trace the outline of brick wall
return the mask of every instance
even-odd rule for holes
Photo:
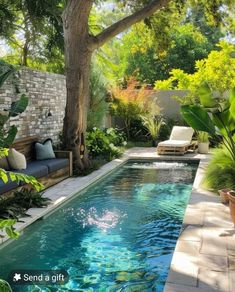
[[[27,136],[37,135],[42,139],[49,137],[51,137],[56,144],[59,140],[59,135],[62,130],[64,113],[66,100],[66,95],[65,76],[57,74],[53,74],[25,68],[20,71],[17,83],[21,93],[25,93],[29,98],[29,105],[24,113],[15,118],[11,118],[10,125],[15,124],[18,129],[18,138],[29,137]],[[16,90],[14,85],[9,79],[0,90],[0,110],[7,109],[10,105],[17,97]],[[51,116],[47,116],[50,110]]]

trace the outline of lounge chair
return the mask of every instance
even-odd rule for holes
[[[171,133],[169,140],[164,141],[159,143],[157,147],[157,153],[161,155],[166,154],[183,155],[190,149],[195,150],[195,149],[196,144],[191,142],[194,131],[191,127],[174,126]]]

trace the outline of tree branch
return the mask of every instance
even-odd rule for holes
[[[92,43],[93,49],[96,49],[100,47],[109,40],[134,24],[142,20],[147,17],[151,16],[155,11],[159,10],[167,5],[170,1],[171,0],[155,0],[140,10],[125,18],[113,24],[107,28],[97,35],[92,37]]]

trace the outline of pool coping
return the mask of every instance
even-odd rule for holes
[[[195,178],[191,195],[185,213],[181,233],[176,245],[171,264],[167,280],[165,285],[164,292],[182,292],[192,290],[192,292],[207,292],[216,290],[223,291],[235,291],[235,258],[235,236],[233,227],[228,212],[228,208],[220,203],[218,196],[201,188],[201,184],[208,161],[210,156],[195,153],[191,153],[181,156],[157,155],[155,148],[145,148],[135,147],[126,151],[120,159],[116,159],[104,165],[99,169],[84,177],[71,177],[46,190],[44,194],[52,200],[51,204],[45,208],[30,208],[27,213],[32,216],[23,218],[24,223],[18,222],[15,226],[17,231],[23,232],[25,228],[40,219],[48,216],[60,206],[80,193],[102,178],[108,175],[128,160],[141,159],[182,160],[187,161],[194,160],[198,160],[199,164]],[[1,248],[13,241],[5,236],[0,245]],[[227,235],[221,236],[226,230]]]

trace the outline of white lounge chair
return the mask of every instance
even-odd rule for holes
[[[157,153],[160,154],[166,154],[183,155],[190,149],[195,150],[196,143],[191,143],[191,142],[194,131],[191,127],[174,126],[171,133],[169,140],[164,141],[159,143],[157,147]]]

